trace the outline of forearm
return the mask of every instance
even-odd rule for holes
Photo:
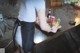
[[[36,24],[39,25],[45,22],[46,24],[47,22],[47,17],[46,16],[44,17],[45,19],[37,17],[36,20]]]
[[[38,19],[41,25],[42,22],[43,23],[47,23],[47,18],[45,14],[45,10],[41,11],[39,11],[38,15]]]

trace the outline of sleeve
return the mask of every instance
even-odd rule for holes
[[[45,10],[45,1],[44,0],[40,0],[39,2],[39,0],[35,3],[35,7],[37,11],[44,10]]]

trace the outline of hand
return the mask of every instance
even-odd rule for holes
[[[52,28],[51,32],[56,33],[59,28],[55,26],[53,27]]]
[[[43,31],[50,32],[51,32],[51,28],[49,24],[47,23],[42,23],[41,22],[40,27]]]
[[[63,26],[60,25],[58,26],[53,26],[51,32],[56,33],[58,30],[59,29]]]

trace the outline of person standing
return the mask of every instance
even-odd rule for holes
[[[34,29],[36,20],[38,20],[40,28],[44,31],[49,32],[51,32],[51,29],[47,22],[47,18],[45,14],[45,0],[23,0],[21,3],[19,12],[18,19],[20,22],[21,26],[21,30],[22,42],[22,48],[24,52],[25,53],[27,53],[32,50],[33,46],[34,30],[35,28]],[[37,15],[37,19],[36,17]],[[36,13],[37,13],[37,14],[36,15]]]

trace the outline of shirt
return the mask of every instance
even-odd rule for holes
[[[24,0],[21,4],[20,8],[19,13],[18,19],[21,21],[30,22],[35,22],[36,20],[36,11],[43,10],[45,10],[45,1],[43,0]]]

